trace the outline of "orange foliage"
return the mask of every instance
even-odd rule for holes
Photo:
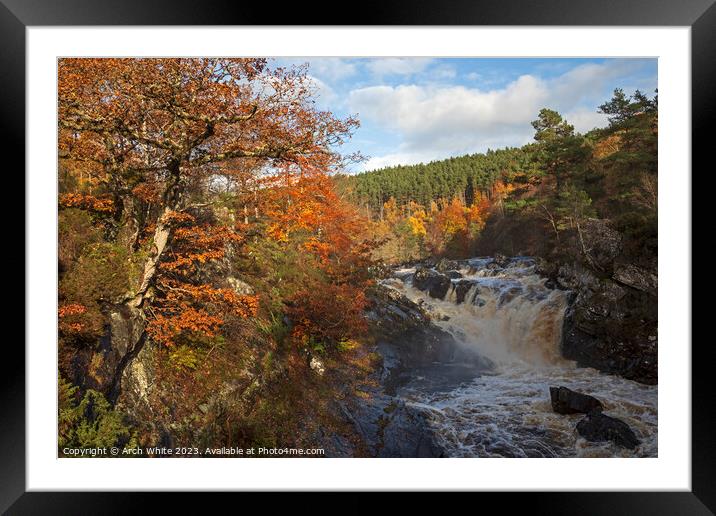
[[[514,186],[497,181],[489,193],[489,197],[485,192],[476,192],[474,202],[468,207],[460,197],[455,197],[449,202],[442,200],[438,202],[432,201],[428,209],[412,200],[401,208],[392,196],[383,206],[383,220],[375,225],[376,234],[386,235],[395,242],[392,249],[394,254],[386,256],[388,260],[405,260],[427,250],[430,254],[439,255],[449,252],[468,253],[471,244],[483,229],[489,216],[496,208],[501,209],[502,202],[514,190]]]
[[[603,159],[612,155],[619,151],[622,145],[622,137],[618,132],[605,138],[598,140],[595,144],[593,151],[594,158]]]
[[[366,221],[355,208],[337,195],[333,181],[325,171],[312,167],[284,167],[279,174],[266,179],[264,183],[262,211],[268,216],[268,235],[285,245],[298,244],[303,251],[314,257],[324,280],[314,280],[287,300],[287,314],[294,322],[293,335],[300,343],[311,337],[323,342],[335,342],[366,330],[362,312],[366,305],[364,291],[371,281],[368,271],[371,264],[370,253],[375,244],[366,237]]]
[[[59,326],[59,332],[67,334],[74,334],[82,332],[84,328],[84,324],[78,321],[76,316],[79,316],[87,312],[87,308],[83,305],[76,303],[73,303],[60,306],[58,310]]]
[[[100,198],[94,196],[77,193],[68,193],[60,196],[59,203],[60,206],[66,208],[77,208],[104,214],[112,213],[114,209],[114,204],[112,199]]]
[[[186,213],[171,212],[165,219],[179,226],[174,229],[172,250],[160,264],[160,272],[157,281],[157,290],[160,294],[155,301],[147,330],[152,339],[167,346],[174,346],[181,340],[205,339],[217,336],[227,316],[250,317],[257,315],[258,299],[254,296],[240,295],[230,288],[219,288],[202,282],[197,279],[198,266],[225,257],[226,245],[240,243],[243,238],[233,228],[207,223],[199,224],[195,217]]]
[[[132,189],[132,194],[138,199],[148,204],[155,203],[155,204],[161,201],[161,190],[156,183],[143,183],[136,186]]]
[[[367,304],[364,292],[354,286],[346,284],[321,283],[310,285],[297,293],[286,309],[287,314],[294,322],[293,337],[299,342],[305,343],[309,338],[314,338],[318,341],[326,343],[334,343],[346,339],[355,337],[365,331],[367,327],[363,312]]]

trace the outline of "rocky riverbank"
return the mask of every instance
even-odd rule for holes
[[[536,258],[497,256],[488,258],[419,262],[397,270],[372,292],[372,305],[367,314],[372,338],[383,362],[374,377],[375,387],[366,399],[351,399],[338,404],[343,418],[356,428],[370,456],[393,457],[488,456],[651,456],[655,451],[655,391],[632,382],[565,363],[561,357],[575,360],[574,354],[585,353],[579,364],[650,384],[650,364],[644,356],[632,363],[607,343],[594,348],[584,347],[580,317],[606,298],[614,302],[601,320],[593,321],[597,328],[618,312],[622,300],[630,301],[633,292],[609,298],[607,292],[616,290],[616,281],[599,278],[585,270],[573,275],[566,266],[549,275],[549,264]],[[561,387],[558,392],[570,394],[562,400],[542,382],[564,382],[584,392],[598,394],[601,400]],[[485,345],[501,348],[512,358],[495,355],[498,365],[485,355]],[[333,455],[350,456],[356,449],[344,445],[333,448]],[[644,416],[634,415],[632,407],[643,404]],[[596,340],[613,329],[591,335]],[[548,401],[552,395],[552,410],[545,411]]]
[[[541,261],[538,268],[540,273],[550,278],[548,285],[572,292],[569,307],[565,315],[562,348],[563,357],[578,361],[579,366],[590,367],[650,385],[658,384],[657,279],[657,260],[638,260],[624,253],[621,234],[603,220],[589,219],[582,230],[584,242],[584,259],[571,262],[559,261]]]
[[[371,291],[371,304],[366,316],[369,322],[370,337],[382,359],[381,365],[373,375],[374,386],[364,398],[351,398],[336,403],[337,412],[352,425],[362,442],[363,452],[373,457],[443,457],[445,452],[438,443],[434,430],[428,425],[428,414],[420,408],[406,403],[397,393],[399,388],[414,378],[417,371],[436,363],[452,363],[456,361],[471,360],[460,350],[452,336],[433,324],[426,311],[398,291],[379,285]],[[334,436],[323,436],[330,456],[353,456],[357,449],[347,441],[338,439]],[[478,357],[471,357],[476,366],[482,365]]]

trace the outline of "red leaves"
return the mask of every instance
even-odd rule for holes
[[[113,212],[114,206],[112,199],[104,198],[99,198],[94,196],[77,193],[68,193],[60,196],[59,205],[64,208],[77,208],[103,214],[108,214]]]
[[[180,336],[201,336],[209,338],[214,337],[223,323],[223,318],[211,315],[205,310],[187,306],[178,308],[178,314],[171,314],[171,310],[159,310],[157,314],[147,327],[147,331],[154,341],[170,346],[176,344],[176,339]]]
[[[163,220],[164,224],[179,225],[173,231],[174,250],[169,254],[168,259],[161,263],[160,267],[166,271],[172,271],[185,274],[191,271],[197,266],[223,258],[225,254],[225,249],[228,244],[237,244],[243,241],[243,237],[231,228],[222,225],[218,226],[206,223],[202,224],[195,223],[195,219],[191,214],[173,211],[169,213]]]
[[[58,310],[59,326],[60,333],[67,335],[74,335],[82,333],[86,325],[82,321],[81,316],[87,312],[87,308],[85,306],[78,303],[73,303],[60,306]]]
[[[174,211],[168,213],[161,222],[174,226],[173,243],[172,249],[160,264],[160,272],[157,282],[157,290],[161,293],[154,302],[153,317],[146,328],[152,339],[167,346],[174,346],[180,342],[213,338],[218,335],[228,316],[247,318],[255,316],[258,309],[258,299],[254,296],[239,295],[231,289],[215,287],[198,279],[201,267],[224,257],[227,245],[241,242],[244,238],[230,227],[208,223],[198,223],[195,216],[188,213]]]
[[[58,63],[58,111],[60,134],[60,157],[71,178],[86,175],[92,178],[90,185],[122,201],[115,214],[117,223],[130,225],[129,237],[118,232],[129,244],[132,253],[145,253],[141,294],[148,293],[142,308],[149,322],[148,330],[153,339],[168,346],[216,336],[229,316],[250,317],[257,313],[257,299],[212,285],[211,265],[227,258],[227,250],[240,244],[244,239],[232,222],[234,213],[224,218],[225,224],[217,223],[215,214],[185,207],[190,200],[201,206],[216,200],[212,195],[217,175],[227,176],[227,184],[240,184],[239,195],[265,170],[278,170],[282,173],[253,190],[256,218],[267,217],[268,235],[284,242],[296,236],[309,256],[317,258],[329,280],[344,284],[364,250],[355,245],[359,232],[353,213],[336,197],[326,173],[339,167],[342,158],[332,149],[350,136],[359,123],[354,118],[338,119],[328,112],[318,110],[313,99],[313,83],[304,67],[269,69],[263,59],[174,58],[165,59],[60,59]],[[109,213],[114,210],[110,202],[75,193],[62,200],[67,205]],[[81,183],[66,181],[69,188]]]
[[[69,316],[82,314],[87,311],[86,307],[80,304],[75,303],[60,306],[58,310],[58,314],[59,318],[65,318]]]
[[[366,222],[353,207],[337,195],[333,182],[326,172],[315,168],[285,167],[280,173],[265,180],[265,187],[262,191],[263,210],[267,218],[268,235],[287,246],[295,246],[299,253],[313,257],[309,260],[302,261],[308,284],[286,300],[286,313],[294,323],[293,338],[304,346],[310,340],[327,345],[360,335],[366,328],[363,312],[366,302],[364,291],[371,281],[368,271],[372,261],[370,256],[374,244],[366,238]]]
[[[286,311],[287,315],[294,321],[293,337],[300,341],[306,338],[312,338],[325,343],[336,343],[350,338],[354,338],[366,330],[366,323],[363,312],[367,304],[365,294],[361,288],[345,284],[341,285],[323,283],[313,285],[297,293],[289,301]]]
[[[138,199],[147,204],[158,204],[161,200],[161,191],[156,183],[142,183],[132,189],[132,194]]]

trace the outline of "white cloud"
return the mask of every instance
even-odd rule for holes
[[[558,110],[581,132],[607,125],[606,116],[596,113],[594,106],[605,100],[605,89],[618,78],[633,72],[633,68],[623,59],[597,64],[581,65],[556,78],[544,79],[531,75],[524,75],[500,89],[486,90],[461,86],[412,85],[366,87],[350,91],[347,103],[351,110],[358,113],[360,118],[376,124],[383,129],[395,132],[402,143],[392,153],[372,158],[363,168],[368,169],[391,164],[426,161],[453,155],[484,151],[488,148],[522,145],[531,141],[534,132],[530,122],[536,118],[540,108],[547,107]]]
[[[574,126],[576,131],[584,133],[598,127],[604,127],[608,125],[608,116],[586,108],[578,108],[564,114],[564,117]]]
[[[370,60],[367,64],[367,68],[372,74],[377,76],[396,75],[413,75],[424,71],[434,60],[430,58],[380,58]]]
[[[366,161],[358,165],[358,171],[373,170],[398,165],[408,165],[432,161],[438,158],[431,152],[424,153],[418,152],[398,152],[381,156],[371,157]]]
[[[337,58],[318,58],[310,60],[310,72],[314,75],[320,77],[324,80],[331,82],[343,79],[354,75],[358,72],[357,67],[354,63],[345,59]]]
[[[403,137],[403,151],[433,149],[436,153],[447,152],[459,152],[482,146],[486,142],[501,146],[505,137],[513,136],[520,125],[528,124],[548,97],[545,84],[533,77],[525,75],[502,90],[482,91],[461,86],[439,87],[426,87],[413,85],[393,87],[377,86],[355,90],[350,93],[348,102],[352,110],[357,111],[360,116],[376,122],[381,126],[399,132]]]

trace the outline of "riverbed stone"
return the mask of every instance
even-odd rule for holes
[[[628,424],[616,418],[597,412],[593,412],[588,414],[585,418],[578,422],[576,428],[579,434],[586,439],[593,442],[599,442],[610,441],[620,446],[630,449],[636,448],[641,442]]]
[[[428,292],[429,296],[438,299],[443,299],[452,285],[450,278],[442,274],[431,269],[423,268],[419,268],[415,273],[413,277],[413,286],[420,290]]]
[[[458,262],[444,258],[442,258],[436,263],[435,269],[439,272],[445,273],[450,270],[454,270],[459,268]]]
[[[550,387],[550,394],[552,407],[555,413],[566,414],[600,412],[603,410],[603,405],[599,400],[592,396],[577,392],[562,386],[557,387]]]
[[[473,282],[466,280],[459,280],[454,286],[456,299],[456,303],[459,304],[463,303],[467,294],[473,286]]]

